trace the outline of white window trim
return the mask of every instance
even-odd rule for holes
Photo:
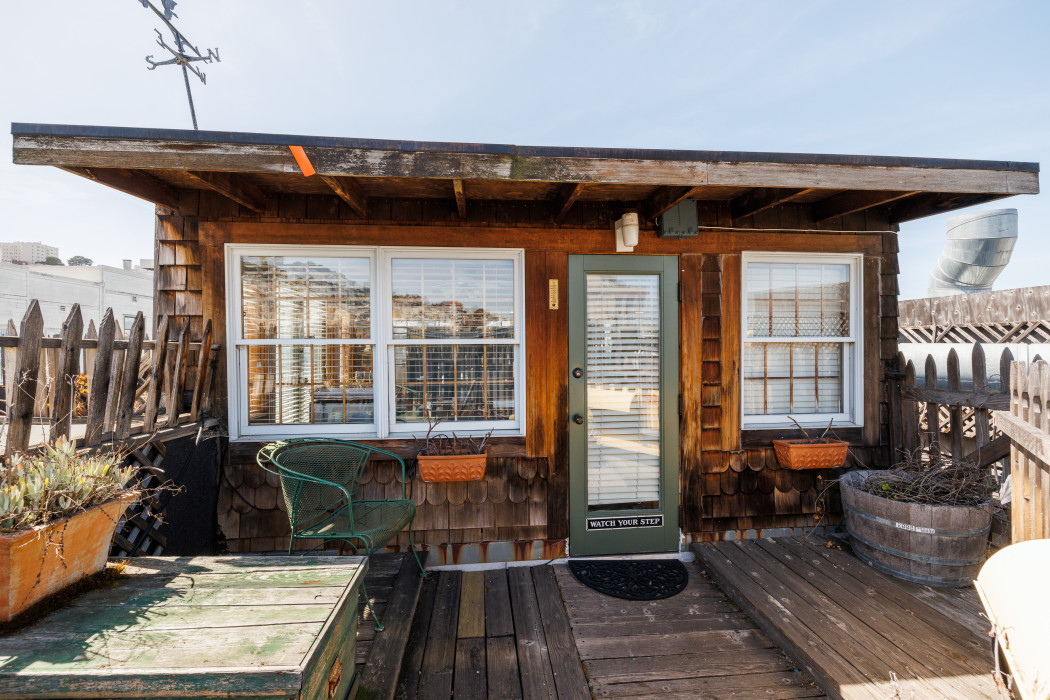
[[[739,359],[740,413],[742,430],[786,427],[794,427],[793,417],[803,427],[823,427],[833,420],[833,427],[862,427],[864,414],[863,319],[863,256],[859,254],[840,254],[777,252],[743,252],[741,258],[740,303],[740,352]],[[749,263],[812,263],[810,262],[848,264],[850,285],[850,333],[846,341],[841,337],[781,337],[747,338],[747,267]],[[833,414],[793,414],[746,416],[743,396],[745,348],[748,342],[798,342],[815,343],[826,342],[843,343],[843,400],[844,412]]]
[[[394,380],[393,354],[395,345],[423,344],[416,340],[393,340],[390,292],[391,260],[398,257],[476,259],[509,259],[513,261],[515,322],[513,339],[485,343],[515,345],[515,421],[442,422],[437,429],[445,433],[452,431],[461,436],[484,435],[492,429],[492,436],[525,436],[526,359],[524,265],[524,249],[384,246],[363,246],[251,244],[227,244],[223,247],[225,253],[228,410],[230,440],[255,441],[286,437],[325,437],[363,439],[410,439],[426,436],[426,424],[396,425],[394,418],[393,384]],[[371,326],[369,339],[330,340],[326,339],[291,339],[255,340],[251,344],[293,344],[300,345],[329,344],[368,344],[373,346],[374,425],[316,424],[248,425],[247,352],[242,335],[242,312],[240,258],[249,255],[351,256],[371,259]],[[474,339],[450,340],[449,344],[482,344]]]

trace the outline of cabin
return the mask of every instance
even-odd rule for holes
[[[220,352],[211,412],[228,430],[229,448],[220,469],[217,515],[229,552],[278,551],[288,547],[288,526],[277,484],[255,465],[255,454],[267,441],[323,435],[373,443],[411,458],[429,430],[487,442],[487,473],[478,481],[424,482],[412,475],[416,538],[444,563],[547,559],[569,555],[680,551],[687,543],[780,534],[836,523],[839,505],[822,499],[822,483],[840,470],[788,471],[776,460],[771,440],[830,430],[852,444],[846,465],[885,466],[891,461],[886,370],[898,353],[898,230],[903,222],[1039,190],[1037,163],[870,156],[514,146],[497,144],[411,142],[287,135],[13,123],[14,163],[55,167],[156,204],[154,315],[199,337],[208,321]],[[392,463],[374,462],[363,479],[365,494],[383,498],[401,491]]]

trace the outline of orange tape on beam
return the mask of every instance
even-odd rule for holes
[[[314,175],[316,172],[304,150],[301,146],[292,146],[288,146],[303,175],[308,177]]]

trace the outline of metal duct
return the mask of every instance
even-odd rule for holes
[[[1017,209],[998,209],[955,217],[948,220],[947,243],[931,275],[928,292],[930,297],[987,291],[1009,261],[1017,238]]]

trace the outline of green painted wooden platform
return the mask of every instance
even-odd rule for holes
[[[128,575],[118,587],[87,593],[68,606],[17,632],[0,638],[0,698],[113,697],[217,697],[346,698],[355,683],[355,640],[359,589],[368,563],[360,557],[227,556],[223,557],[136,558],[124,569]]]

